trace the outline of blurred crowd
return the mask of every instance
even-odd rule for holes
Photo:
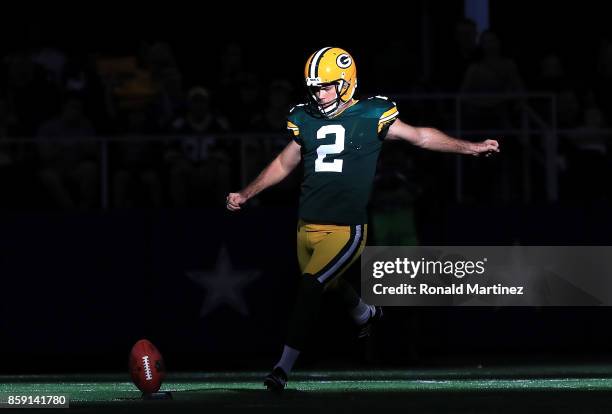
[[[0,60],[0,181],[4,194],[2,207],[98,208],[104,202],[110,207],[170,207],[215,206],[223,203],[223,194],[256,174],[286,143],[285,128],[288,109],[302,100],[305,92],[294,76],[274,79],[261,72],[261,66],[250,61],[244,47],[237,43],[227,43],[206,76],[186,81],[184,72],[192,57],[179,55],[169,42],[150,42],[127,54],[72,55],[57,46],[47,45],[11,53]],[[558,54],[546,51],[529,67],[518,67],[512,52],[503,48],[503,39],[491,30],[478,34],[474,22],[464,18],[456,23],[454,38],[436,47],[430,73],[423,73],[415,63],[420,57],[399,53],[404,45],[400,41],[375,52],[375,59],[357,60],[373,78],[367,81],[372,89],[390,94],[431,93],[470,93],[518,94],[528,91],[548,92],[557,98],[554,119],[548,103],[530,103],[534,114],[550,127],[553,121],[564,137],[565,146],[607,159],[607,141],[598,132],[612,124],[612,105],[608,91],[612,86],[612,41],[602,41],[595,67],[573,74]],[[467,98],[462,115],[462,127],[467,130],[503,130],[520,128],[520,118],[525,101],[495,97]],[[380,170],[378,180],[383,183],[395,183],[390,189],[407,188],[406,199],[413,199],[420,189],[403,184],[414,181],[416,164],[386,151],[381,158],[388,165]],[[407,121],[432,122],[434,127],[451,127],[455,109],[434,107],[428,115],[413,102],[399,101],[400,110]],[[294,177],[261,198],[263,204],[293,204],[299,180]],[[390,71],[407,74],[399,78],[389,76]],[[107,137],[103,145],[96,137]]]

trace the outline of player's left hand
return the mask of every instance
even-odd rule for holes
[[[241,205],[245,203],[248,199],[239,192],[236,193],[229,193],[227,197],[226,198],[226,206],[228,210],[233,211],[237,211],[241,209]]]
[[[495,153],[499,153],[500,151],[498,142],[496,140],[488,139],[487,140],[473,144],[473,155],[478,156],[483,156],[487,157]]]

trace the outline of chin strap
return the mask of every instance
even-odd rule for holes
[[[319,107],[320,112],[324,115],[327,116],[331,116],[335,114],[339,108],[339,100],[337,99],[332,103],[324,108],[320,106]]]

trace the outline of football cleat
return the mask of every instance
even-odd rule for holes
[[[376,306],[373,314],[371,313],[367,321],[363,324],[359,326],[358,338],[363,338],[367,337],[371,334],[373,326],[380,321],[383,315],[383,310],[381,306]]]
[[[265,377],[264,381],[264,385],[269,390],[273,392],[279,393],[283,391],[286,385],[287,381],[287,375],[281,367],[275,367],[272,372]]]

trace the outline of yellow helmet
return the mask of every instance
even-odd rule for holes
[[[309,94],[315,106],[322,115],[328,117],[333,115],[338,111],[340,103],[350,101],[353,97],[357,85],[356,66],[353,58],[348,52],[342,49],[333,47],[325,47],[317,51],[310,56],[306,63],[304,72],[306,85],[309,90]],[[337,99],[332,102],[324,106],[318,104],[317,100],[312,87],[323,86],[321,85],[336,84]]]

